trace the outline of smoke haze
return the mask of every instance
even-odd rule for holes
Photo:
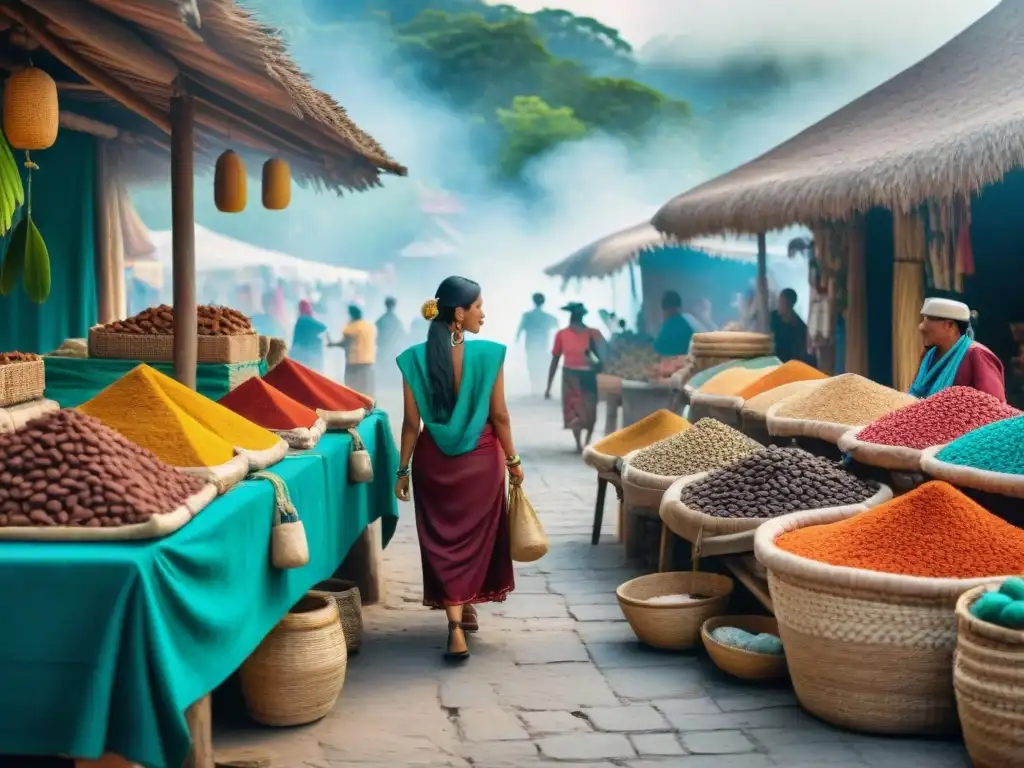
[[[693,128],[650,135],[639,154],[611,139],[599,137],[568,144],[532,164],[526,172],[537,193],[527,202],[491,183],[477,161],[467,119],[425,94],[397,86],[384,70],[374,32],[359,30],[316,48],[301,40],[292,51],[317,86],[335,96],[357,123],[410,169],[410,179],[386,179],[384,189],[337,199],[300,190],[286,218],[290,253],[323,261],[345,261],[348,253],[372,254],[375,263],[393,263],[398,270],[400,311],[408,322],[436,285],[402,278],[413,270],[393,249],[378,246],[379,232],[410,227],[410,218],[422,217],[417,204],[420,183],[436,188],[457,185],[465,214],[442,219],[456,231],[442,232],[427,218],[419,223],[423,241],[438,236],[456,244],[464,260],[450,264],[484,285],[488,336],[509,343],[534,290],[549,294],[548,310],[572,299],[633,316],[627,276],[569,286],[563,295],[560,281],[544,277],[541,270],[591,241],[650,217],[667,199],[770,148],[926,55],[996,4],[991,0],[861,0],[556,0],[552,3],[522,0],[512,4],[526,12],[552,5],[594,18],[621,31],[644,66],[691,64],[696,84],[705,88],[715,105],[704,110],[695,98]],[[739,60],[784,62],[774,88],[733,105],[718,91],[732,86],[727,69]],[[509,366],[512,387],[525,385],[524,365]],[[787,66],[809,61],[819,62],[815,67]],[[715,136],[714,152],[708,152],[708,136]],[[217,230],[217,220],[199,222]]]

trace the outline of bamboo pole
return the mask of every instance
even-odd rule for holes
[[[190,96],[179,92],[171,99],[171,126],[172,269],[174,316],[174,371],[176,380],[192,389],[196,388],[198,333],[195,276],[194,168],[194,116],[195,106]]]
[[[767,262],[766,235],[763,231],[757,235],[757,298],[759,330],[767,334],[770,330],[770,317],[767,272]]]
[[[865,240],[865,222],[863,216],[859,216],[846,227],[847,271],[847,311],[846,315],[845,372],[868,376],[868,322]]]

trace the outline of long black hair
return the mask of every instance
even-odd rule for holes
[[[426,341],[426,361],[430,392],[430,399],[435,418],[444,424],[450,419],[456,400],[454,371],[451,354],[451,325],[455,320],[457,308],[469,309],[481,295],[480,284],[462,276],[450,276],[441,282],[435,293],[436,315],[432,317]]]

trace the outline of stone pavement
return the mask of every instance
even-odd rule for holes
[[[517,588],[507,603],[481,607],[481,633],[471,638],[472,657],[464,667],[446,667],[441,658],[446,632],[444,615],[420,606],[420,572],[412,505],[402,505],[403,519],[386,555],[389,596],[383,605],[365,609],[366,634],[362,651],[350,659],[345,687],[335,710],[321,722],[304,728],[280,730],[246,728],[218,734],[218,746],[259,746],[275,754],[274,768],[341,768],[345,766],[520,768],[554,765],[703,768],[961,768],[971,765],[959,743],[874,738],[843,733],[800,711],[790,687],[765,688],[725,678],[701,653],[669,654],[645,649],[636,642],[615,601],[614,588],[640,571],[626,562],[614,536],[614,494],[610,494],[602,544],[589,545],[596,478],[572,450],[571,437],[560,430],[560,414],[554,403],[525,399],[513,405],[513,430],[526,469],[526,490],[541,515],[553,545],[548,556],[536,564],[517,566]]]

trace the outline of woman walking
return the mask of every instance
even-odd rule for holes
[[[326,326],[314,317],[312,305],[309,300],[304,299],[299,302],[299,314],[294,327],[292,347],[288,355],[294,360],[319,372],[323,372],[324,354],[324,341],[323,336],[327,330]]]
[[[571,430],[575,440],[577,451],[582,452],[584,445],[589,444],[596,424],[598,396],[597,376],[604,339],[599,331],[585,325],[584,318],[588,311],[583,304],[574,302],[561,309],[570,313],[569,325],[555,334],[545,398],[550,399],[552,385],[560,361],[564,357],[562,377],[562,404],[564,428]]]
[[[465,341],[465,333],[477,334],[484,320],[480,285],[466,278],[453,276],[443,280],[432,299],[423,304],[422,315],[430,323],[426,343],[415,344],[398,356],[397,362],[403,377],[404,412],[395,495],[404,502],[410,499],[410,478],[414,493],[417,531],[420,542],[425,605],[445,610],[449,624],[445,657],[462,661],[470,656],[465,634],[479,629],[475,603],[503,601],[514,586],[507,515],[506,470],[512,483],[523,482],[521,462],[514,448],[504,392],[503,366],[506,347],[489,341]]]

